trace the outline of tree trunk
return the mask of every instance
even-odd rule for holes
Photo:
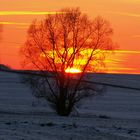
[[[67,101],[67,89],[66,91],[64,87],[61,87],[60,90],[59,99],[57,103],[57,113],[62,116],[68,116],[70,114],[71,110],[70,108],[72,107],[68,106],[70,105],[66,103]]]

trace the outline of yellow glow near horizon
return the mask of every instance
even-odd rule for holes
[[[0,15],[45,15],[56,14],[56,13],[60,14],[63,12],[57,12],[53,11],[55,12],[51,11],[53,12],[49,11],[51,12],[47,11],[0,11]]]
[[[83,72],[79,69],[75,68],[68,68],[64,71],[67,73],[74,73],[72,74],[76,73],[80,73]]]
[[[28,23],[16,22],[12,22],[4,21],[0,21],[0,24],[9,25],[31,25]]]

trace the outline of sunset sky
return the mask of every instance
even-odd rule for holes
[[[92,18],[93,18],[99,15],[110,21],[111,25],[114,30],[113,40],[119,44],[119,50],[115,51],[115,53],[108,58],[107,65],[108,72],[119,73],[140,73],[140,0],[81,0],[27,0],[0,0],[0,22],[3,26],[3,31],[1,34],[2,38],[0,42],[0,63],[6,64],[13,68],[21,69],[21,56],[19,56],[19,48],[23,45],[26,40],[27,30],[29,26],[34,19],[42,19],[45,14],[52,14],[62,8],[69,7],[80,7],[81,11],[88,14]]]

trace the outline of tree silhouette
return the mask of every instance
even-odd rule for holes
[[[86,96],[90,94],[96,94],[95,89],[88,85],[82,82],[84,77],[85,73],[89,71],[96,72],[98,68],[104,66],[104,61],[106,54],[106,50],[113,50],[114,46],[112,42],[111,36],[113,32],[108,21],[105,20],[101,17],[97,17],[92,21],[86,14],[82,14],[78,8],[67,8],[61,10],[57,13],[53,15],[47,15],[45,19],[41,21],[34,20],[30,27],[28,31],[28,35],[27,40],[24,47],[21,48],[21,52],[25,55],[24,64],[29,68],[39,70],[43,77],[30,78],[28,81],[36,94],[40,95],[49,101],[53,104],[58,114],[63,116],[69,115],[73,108],[76,103]],[[74,74],[66,71],[75,68],[81,71]],[[47,77],[50,72],[53,78]]]

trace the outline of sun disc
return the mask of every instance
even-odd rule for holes
[[[67,73],[74,73],[72,74],[76,73],[80,73],[83,72],[79,69],[75,68],[68,68],[64,71]]]

